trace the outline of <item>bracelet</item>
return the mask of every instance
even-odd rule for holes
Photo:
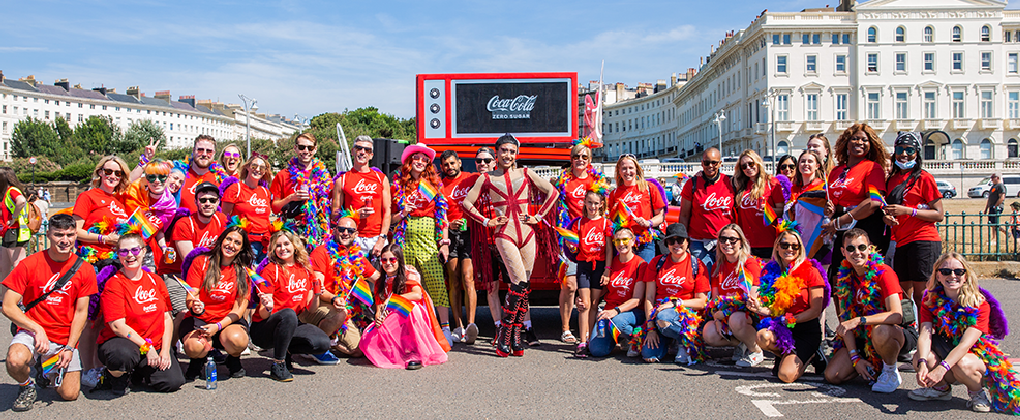
[[[916,217],[917,215],[917,208],[915,208],[917,207],[913,208],[912,217]]]
[[[330,300],[331,305],[336,305],[336,300],[340,297],[336,295]]]
[[[850,357],[851,359],[852,365],[855,369],[856,368],[859,360],[860,360],[860,356],[856,354],[852,354]]]
[[[222,328],[221,322],[217,322],[216,324],[218,331],[222,331],[223,326]]]
[[[785,313],[784,316],[787,328],[793,328],[797,323],[795,316],[789,313]]]
[[[861,316],[859,320],[859,325],[864,326],[868,325],[867,324],[867,320],[866,317],[862,316]]]
[[[613,308],[616,310],[616,311],[619,316],[622,312],[619,308],[620,307]]]
[[[438,242],[439,246],[451,245],[449,244],[451,243],[450,239],[443,239]]]
[[[483,218],[482,223],[482,225],[487,227],[488,223],[491,220],[488,218]]]
[[[103,244],[104,243],[103,239],[103,235],[99,234],[97,234],[97,241],[101,244]]]
[[[141,355],[146,355],[149,351],[150,350],[152,345],[152,341],[150,339],[146,338],[144,343],[139,349]]]
[[[940,365],[948,372],[950,371],[952,367],[944,360],[942,360],[941,362],[940,360]]]

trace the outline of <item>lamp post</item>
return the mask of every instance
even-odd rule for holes
[[[765,98],[766,99],[763,105],[766,107],[769,112],[769,117],[771,140],[771,158],[773,167],[772,168],[773,172],[777,171],[776,164],[776,158],[777,160],[776,151],[775,126],[775,98],[779,95],[775,88],[769,88],[768,92]]]
[[[720,155],[722,155],[723,147],[723,140],[722,123],[726,118],[725,114],[723,110],[719,110],[714,116],[713,122],[717,125],[718,130],[719,134],[719,147]]]
[[[242,101],[245,107],[246,125],[247,158],[251,158],[251,145],[250,128],[251,112],[257,109],[257,100],[247,97],[242,94],[237,95]]]

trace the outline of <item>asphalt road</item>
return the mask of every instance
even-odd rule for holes
[[[525,418],[662,418],[705,417],[750,419],[783,416],[790,418],[847,418],[866,419],[895,414],[906,419],[953,419],[979,417],[966,409],[966,392],[962,386],[954,386],[953,401],[921,403],[907,400],[907,391],[917,386],[912,372],[903,372],[904,383],[895,394],[875,394],[863,381],[835,387],[825,384],[821,376],[809,373],[796,384],[782,384],[770,376],[771,358],[758,368],[743,369],[711,362],[683,368],[672,363],[646,364],[619,354],[605,359],[578,359],[571,356],[571,347],[558,342],[558,311],[550,306],[532,309],[543,345],[519,358],[499,359],[487,342],[493,331],[487,308],[478,310],[482,336],[474,346],[456,345],[446,364],[415,371],[378,369],[363,359],[344,359],[339,366],[319,366],[297,357],[298,366],[292,383],[277,383],[268,378],[269,359],[254,355],[242,359],[249,376],[241,379],[221,379],[218,390],[208,391],[197,387],[205,382],[192,382],[174,394],[158,394],[135,388],[128,396],[114,399],[109,391],[85,392],[77,402],[61,402],[53,389],[42,390],[35,409],[25,413],[9,412],[18,386],[5,374],[0,381],[0,412],[8,419],[100,418],[113,414],[128,418],[306,418],[311,416],[345,418]],[[1020,282],[1012,280],[986,280],[981,283],[998,297],[1011,321],[1020,319]],[[1016,333],[1001,344],[1006,353],[1020,352],[1020,338]],[[0,342],[9,343],[10,335],[5,322],[0,331]],[[729,350],[713,352],[728,360]],[[221,365],[220,378],[228,376]]]

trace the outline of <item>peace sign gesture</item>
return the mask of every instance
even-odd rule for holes
[[[155,154],[158,147],[161,141],[150,137],[148,145],[145,146],[143,153],[146,158],[151,161],[155,158]]]

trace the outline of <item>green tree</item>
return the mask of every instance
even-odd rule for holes
[[[149,144],[150,139],[154,139],[159,141],[164,147],[167,143],[167,139],[162,127],[151,120],[145,119],[141,119],[131,123],[124,134],[122,142],[118,146],[122,149],[126,149],[124,153],[133,151],[143,148]]]
[[[12,156],[26,158],[34,156],[44,156],[51,157],[56,155],[59,151],[60,144],[58,134],[52,125],[41,120],[29,117],[29,118],[19,121],[14,125],[12,137]]]
[[[67,121],[62,117],[58,117],[53,124],[58,134],[59,140],[59,152],[48,157],[61,166],[65,166],[82,159],[86,157],[85,151],[74,136],[74,132]]]
[[[78,142],[87,153],[88,155],[99,156],[103,156],[116,153],[121,140],[122,134],[119,129],[108,116],[90,116],[81,124],[76,127],[74,131],[74,136]]]

